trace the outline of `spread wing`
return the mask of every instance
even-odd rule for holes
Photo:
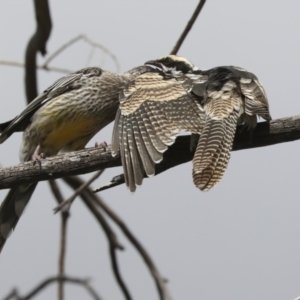
[[[217,184],[221,179],[227,167],[229,160],[236,129],[239,120],[244,121],[251,127],[256,126],[256,115],[260,116],[267,120],[271,119],[269,112],[268,101],[264,89],[255,75],[243,69],[235,67],[219,67],[208,71],[211,73],[206,84],[206,97],[203,105],[206,116],[206,121],[205,126],[199,140],[195,155],[193,161],[193,178],[195,185],[202,190],[207,191]],[[196,92],[196,87],[193,88]]]
[[[24,131],[28,125],[33,114],[42,106],[49,101],[58,96],[70,90],[80,88],[82,85],[81,78],[84,76],[101,76],[102,70],[98,68],[86,68],[73,73],[72,73],[59,79],[52,85],[36,98],[17,116],[13,120],[0,124],[0,132],[1,130],[0,139],[0,143],[2,143],[13,133],[17,131]]]
[[[155,172],[155,163],[159,163],[163,158],[163,154],[174,142],[181,129],[194,132],[202,131],[204,123],[204,114],[201,106],[183,86],[176,78],[166,78],[161,74],[152,72],[148,72],[139,76],[130,84],[123,91],[120,96],[120,107],[117,114],[113,132],[112,145],[112,154],[116,155],[119,149],[123,166],[125,179],[127,185],[133,193],[137,187],[141,185],[145,172],[147,176],[153,176]]]

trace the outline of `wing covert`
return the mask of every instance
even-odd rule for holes
[[[167,78],[161,74],[154,72],[148,72],[139,76],[124,89],[120,96],[120,107],[116,119],[113,134],[112,151],[115,156],[119,148],[120,150],[126,183],[132,192],[141,184],[144,174],[148,176],[154,175],[155,169],[155,163],[159,163],[163,158],[163,153],[174,143],[177,136],[181,130],[186,130],[190,132],[191,128],[199,130],[203,127],[204,113],[191,95],[176,78],[171,77]]]

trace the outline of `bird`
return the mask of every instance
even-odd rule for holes
[[[133,192],[141,185],[145,174],[149,177],[155,175],[155,165],[163,160],[163,154],[174,142],[180,131],[184,130],[190,132],[197,133],[201,132],[205,124],[205,113],[198,98],[191,91],[195,82],[201,83],[204,80],[202,74],[194,74],[197,69],[188,59],[175,55],[168,55],[155,60],[147,61],[145,64],[146,68],[120,92],[120,106],[117,113],[113,130],[111,148],[113,157],[120,153],[126,186]]]
[[[207,70],[201,70],[184,57],[173,55],[168,55],[145,63],[146,68],[120,92],[120,106],[117,113],[112,138],[112,155],[116,156],[119,150],[123,167],[125,182],[130,191],[134,192],[142,183],[145,174],[149,177],[155,175],[155,165],[163,160],[163,153],[174,143],[177,136],[182,130],[192,133],[191,149],[194,148],[195,139],[199,138],[194,155],[192,175],[195,186],[204,191],[208,191],[220,181],[227,167],[235,133],[238,123],[253,128],[257,125],[257,115],[268,121],[271,120],[266,92],[256,76],[242,68],[231,66],[218,67]]]
[[[195,83],[192,89],[192,93],[199,97],[202,106],[205,113],[205,125],[200,134],[200,136],[193,159],[193,180],[196,187],[203,191],[208,191],[213,187],[221,180],[228,165],[237,125],[242,124],[250,129],[256,128],[257,120],[257,116],[261,117],[267,121],[271,120],[267,96],[262,84],[254,74],[242,68],[233,66],[224,66],[206,70],[199,70],[195,72],[207,77],[204,83]]]
[[[114,120],[119,104],[119,92],[139,73],[138,68],[122,74],[115,74],[96,67],[88,67],[62,77],[37,97],[17,116],[13,120],[0,124],[0,144],[15,132],[23,131],[23,137],[19,154],[21,162],[33,160],[38,161],[44,157],[55,155],[59,152],[74,151],[84,148],[90,139],[101,129]],[[37,183],[19,185],[11,189],[2,203],[0,209],[0,253],[10,233],[16,226],[23,211],[29,201]]]

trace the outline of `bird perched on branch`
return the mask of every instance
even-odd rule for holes
[[[257,123],[257,115],[268,121],[271,119],[267,97],[264,88],[255,75],[241,68],[232,66],[218,67],[208,70],[200,70],[195,72],[207,77],[204,83],[195,83],[191,92],[199,97],[202,106],[205,112],[206,119],[204,128],[201,133],[193,160],[193,180],[195,185],[203,191],[207,191],[216,185],[221,179],[227,167],[229,161],[237,124],[244,124],[250,128],[254,128]]]
[[[155,175],[155,163],[159,163],[163,158],[163,153],[174,143],[177,136],[181,130],[197,133],[201,132],[204,127],[205,121],[205,116],[203,108],[198,98],[191,91],[195,82],[201,83],[206,76],[194,73],[197,68],[185,58],[173,55],[168,55],[157,60],[149,61],[144,64],[148,67],[144,71],[126,86],[120,94],[120,107],[117,113],[113,132],[112,145],[112,155],[115,156],[120,149],[120,153],[124,172],[125,181],[131,192],[135,191],[137,186],[142,184],[144,173],[149,177]]]
[[[108,72],[98,68],[86,68],[61,78],[30,103],[23,112],[12,120],[0,125],[0,143],[4,142],[13,132],[23,131],[23,141],[20,150],[20,161],[39,160],[42,156],[54,156],[60,151],[73,151],[82,149],[95,134],[114,119],[119,105],[119,93],[131,80],[140,69],[132,70],[133,75],[129,72],[121,75]],[[37,184],[25,184],[11,189],[1,205],[0,210],[0,253],[8,236],[15,227]]]
[[[120,94],[120,107],[117,113],[112,140],[112,154],[116,155],[120,151],[126,184],[133,193],[142,183],[144,173],[148,176],[153,176],[155,172],[155,163],[159,163],[163,158],[163,154],[174,141],[181,130],[201,134],[193,161],[193,179],[196,186],[204,191],[208,191],[220,181],[227,167],[237,125],[244,123],[251,127],[255,127],[257,115],[267,120],[271,120],[266,93],[255,75],[243,69],[236,67],[219,67],[209,70],[200,70],[185,58],[173,55],[169,55],[144,64],[149,67],[125,87]]]

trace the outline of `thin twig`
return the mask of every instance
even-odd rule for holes
[[[116,280],[122,291],[124,295],[127,300],[131,300],[132,299],[130,295],[129,291],[124,281],[121,276],[117,260],[116,250],[121,249],[120,245],[117,241],[116,237],[112,230],[106,222],[99,210],[95,207],[94,203],[95,203],[98,197],[91,192],[90,188],[85,188],[80,195],[80,196],[84,202],[97,219],[103,228],[109,242],[109,251],[111,259],[112,267]],[[84,183],[79,177],[69,177],[63,178],[72,188],[76,189]],[[107,225],[103,224],[102,217]]]
[[[88,43],[93,46],[99,48],[105,53],[106,53],[111,57],[114,62],[116,66],[116,72],[120,72],[121,68],[120,67],[119,60],[118,62],[117,58],[112,52],[102,45],[94,41],[87,37],[88,36],[83,35],[83,39]]]
[[[66,200],[62,202],[56,207],[54,209],[54,213],[56,213],[63,210],[64,211],[69,211],[70,208],[73,202],[78,195],[87,187],[101,175],[104,171],[104,169],[95,173],[89,180],[85,182],[78,188],[76,190],[72,196]]]
[[[86,66],[87,67],[89,67],[91,61],[94,55],[95,51],[95,47],[91,47],[91,49],[87,59]],[[101,66],[103,65],[101,64],[100,64]]]
[[[100,187],[93,190],[93,193],[95,193],[109,189],[119,185],[125,183],[125,181],[124,174],[119,174],[121,175],[114,176],[109,183],[106,184]]]
[[[193,25],[201,11],[206,1],[207,0],[200,0],[191,18],[187,24],[184,30],[176,44],[170,54],[176,55],[178,52],[178,51],[186,37]]]
[[[102,197],[96,197],[96,202],[106,213],[121,229],[125,235],[130,241],[134,246],[143,258],[151,273],[156,283],[159,294],[162,299],[172,299],[165,285],[165,281],[158,271],[154,263],[144,248],[133,235],[126,225],[116,213],[100,198]],[[114,178],[113,180],[119,184],[124,183],[124,176],[119,174],[118,178]]]
[[[51,71],[60,73],[64,74],[68,74],[73,72],[73,70],[66,69],[57,67],[52,67],[48,66],[46,69],[43,65],[36,65],[36,69],[47,71]],[[18,67],[24,68],[25,67],[25,63],[21,62],[6,60],[0,60],[0,65],[5,65],[9,66]]]
[[[4,300],[16,299],[19,300],[27,300],[31,299],[52,283],[59,281],[63,281],[75,284],[80,285],[86,289],[86,290],[94,300],[101,300],[101,298],[98,294],[91,286],[88,281],[90,280],[86,279],[82,279],[74,277],[62,276],[58,276],[54,277],[50,277],[44,280],[40,283],[31,291],[26,295],[24,296],[19,296],[19,295],[16,289],[9,293],[10,294],[3,299]]]
[[[172,299],[171,295],[166,286],[166,281],[163,277],[159,272],[150,256],[145,249],[133,234],[124,222],[99,196],[95,198],[96,202],[114,222],[119,226],[122,231],[138,252],[142,257],[146,264],[148,268],[150,273],[155,281],[160,298],[162,300]]]
[[[83,40],[94,48],[98,48],[98,49],[102,50],[102,52],[107,54],[114,61],[116,68],[116,72],[120,72],[120,65],[116,56],[108,49],[99,43],[96,42],[92,40],[85,35],[81,34],[72,39],[65,43],[61,46],[48,57],[43,64],[42,67],[46,69],[49,68],[48,66],[51,61],[60,54],[66,49],[75,43],[81,40]]]
[[[65,263],[66,253],[67,227],[67,223],[69,215],[69,211],[63,211],[61,214],[61,223],[60,244],[59,260],[58,267],[58,276],[64,276],[65,274]],[[58,204],[62,203],[64,200],[61,192],[55,180],[49,180],[49,182],[52,192],[57,200]],[[58,298],[59,300],[63,300],[64,298],[64,281],[59,281],[58,284]]]
[[[113,177],[110,182],[93,190],[93,193],[96,193],[101,192],[105,190],[110,189],[114,187],[118,186],[125,183],[125,181],[124,174],[120,174],[118,175]],[[147,178],[149,177],[145,177],[143,178]]]
[[[82,40],[89,44],[92,48],[91,49],[93,53],[95,48],[102,50],[100,66],[102,66],[103,60],[103,54],[107,54],[115,62],[116,72],[120,72],[120,64],[115,55],[109,50],[107,48],[96,42],[91,40],[91,39],[84,35],[78,35],[62,45],[55,51],[45,60],[43,64],[34,66],[37,69],[47,71],[52,71],[60,73],[67,74],[74,72],[74,70],[67,69],[58,67],[49,66],[49,63],[70,46],[79,41]],[[0,65],[4,65],[18,67],[25,68],[25,63],[21,62],[6,60],[0,59]],[[36,62],[34,59],[31,59],[31,63]],[[91,53],[88,58],[88,62],[91,58]],[[30,81],[33,81],[32,76]],[[29,49],[34,49],[33,47]]]
[[[48,69],[49,67],[49,63],[66,49],[76,42],[82,39],[82,34],[71,39],[62,45],[50,55],[48,57],[44,62],[42,65],[43,68]]]

